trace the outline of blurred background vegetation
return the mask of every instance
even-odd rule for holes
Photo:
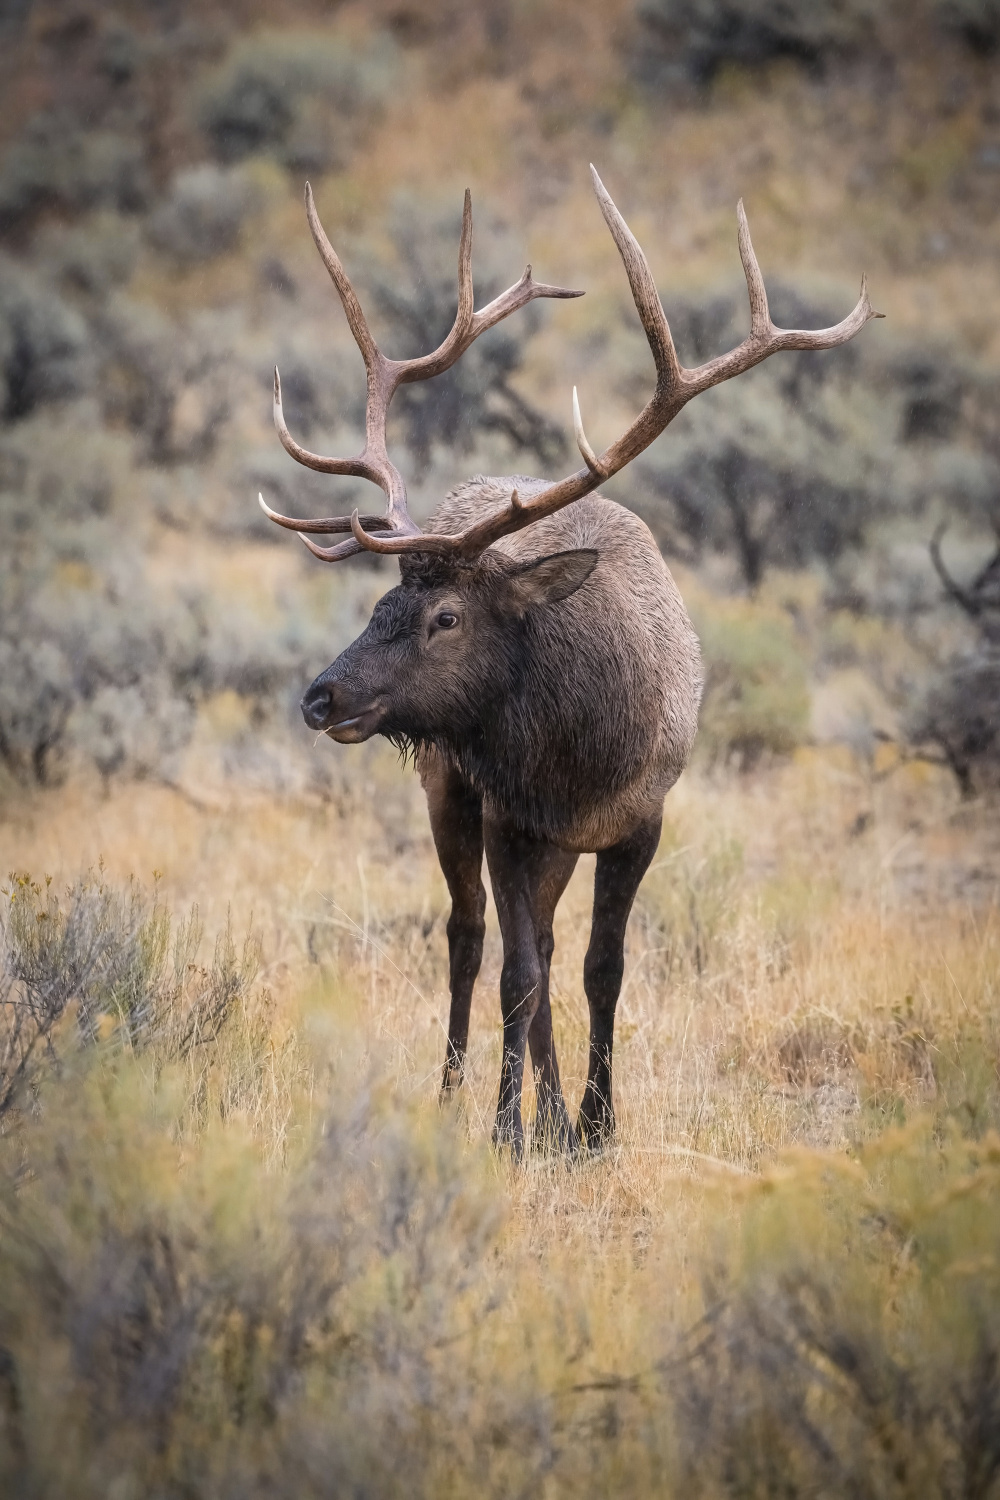
[[[995,0],[230,0],[6,0],[0,20],[0,866],[17,870],[0,892],[0,1490],[23,1496],[558,1495],[992,1497],[1000,1491],[998,790],[1000,783],[1000,6]],[[447,377],[401,391],[389,433],[419,516],[470,472],[560,474],[576,466],[569,416],[574,383],[596,447],[620,433],[652,389],[650,356],[585,169],[593,159],[647,252],[683,359],[693,364],[733,344],[748,327],[734,209],[743,196],[777,322],[823,326],[852,307],[862,269],[884,320],[835,353],[784,356],[699,399],[608,492],[645,517],[677,575],[703,642],[708,679],[694,766],[670,796],[663,840],[633,917],[615,1053],[620,1146],[571,1170],[535,1156],[520,1173],[482,1152],[495,1100],[499,939],[490,920],[464,1101],[456,1119],[429,1107],[443,1057],[446,898],[417,784],[384,748],[313,746],[296,709],[301,691],[363,625],[396,568],[370,556],[326,570],[256,507],[322,514],[373,504],[361,482],[311,475],[282,453],[271,424],[271,368],[280,365],[290,428],[315,450],[353,450],[363,433],[364,371],[303,219],[305,178],[387,353],[430,349],[452,322],[462,189],[473,189],[478,305],[533,264],[539,279],[587,288],[582,300],[533,307],[483,338]],[[583,859],[557,915],[552,1010],[571,1107],[587,1072],[582,973],[593,862]]]
[[[0,131],[0,764],[4,789],[84,774],[197,784],[220,777],[321,792],[333,758],[306,757],[293,706],[304,683],[337,652],[393,569],[367,563],[324,574],[255,510],[256,489],[284,510],[330,512],[362,501],[362,483],[309,476],[281,452],[268,421],[271,363],[280,363],[291,427],[314,447],[342,452],[359,440],[365,395],[358,360],[302,219],[305,176],[387,348],[405,355],[433,346],[452,319],[460,189],[474,188],[480,305],[533,258],[541,276],[588,289],[582,302],[532,310],[491,333],[445,378],[401,393],[392,434],[421,512],[469,471],[559,473],[572,464],[567,393],[576,382],[596,440],[608,441],[648,394],[651,364],[618,264],[588,190],[586,160],[597,161],[649,253],[683,358],[696,363],[738,340],[748,318],[735,250],[734,201],[744,195],[779,323],[824,325],[851,305],[863,267],[887,319],[840,352],[786,356],[699,400],[610,492],[642,513],[694,592],[710,665],[701,757],[746,766],[810,740],[840,740],[872,758],[882,743],[948,763],[966,796],[993,786],[1000,771],[997,547],[1000,534],[1000,332],[996,318],[997,210],[1000,181],[1000,20],[994,1],[672,0],[455,6],[439,0],[333,5],[102,5],[38,0],[5,8]]]

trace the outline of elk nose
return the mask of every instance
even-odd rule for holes
[[[332,695],[328,687],[319,683],[313,683],[300,701],[304,719],[307,725],[314,730],[321,730],[329,723],[332,707]]]

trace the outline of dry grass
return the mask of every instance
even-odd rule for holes
[[[544,1494],[736,1494],[844,1492],[863,1462],[867,1496],[952,1495],[958,1443],[990,1474],[995,1294],[998,912],[993,814],[960,806],[948,780],[910,766],[880,780],[841,753],[808,751],[748,776],[689,774],[671,796],[665,837],[632,919],[616,1056],[620,1143],[603,1157],[575,1164],[533,1156],[520,1171],[486,1150],[499,1062],[498,937],[491,923],[474,1017],[469,1085],[455,1119],[441,1118],[435,1100],[444,1047],[446,903],[415,778],[374,747],[351,755],[350,791],[326,803],[267,800],[218,791],[217,805],[153,785],[125,785],[98,802],[78,786],[7,805],[2,831],[6,862],[66,881],[102,855],[108,881],[159,870],[162,900],[178,909],[197,899],[208,932],[254,920],[274,1009],[244,1008],[202,1072],[145,1054],[64,1057],[62,1078],[41,1086],[39,1113],[7,1127],[0,1255],[14,1300],[0,1298],[12,1374],[0,1472],[30,1474],[39,1494],[96,1494],[118,1474],[130,1493],[518,1494],[544,1480]],[[586,1032],[580,982],[593,860],[583,859],[558,913],[552,1008],[570,1102],[583,1088]]]
[[[968,1028],[983,1031],[995,1006],[997,864],[989,816],[960,806],[945,775],[912,765],[883,780],[834,750],[808,752],[748,776],[689,774],[670,797],[662,849],[644,883],[630,931],[627,969],[619,1013],[616,1064],[621,1139],[608,1180],[621,1186],[620,1212],[646,1205],[661,1179],[708,1157],[739,1173],[757,1171],[776,1151],[796,1142],[838,1146],[936,1093],[935,1077]],[[82,788],[43,795],[7,812],[5,862],[65,882],[101,859],[111,879],[159,874],[164,901],[180,910],[196,900],[209,932],[221,928],[230,909],[238,930],[251,921],[263,940],[263,977],[287,1017],[302,995],[347,990],[358,998],[365,1047],[389,1056],[396,1086],[408,1097],[433,1101],[444,1050],[447,896],[431,843],[419,783],[386,749],[352,753],[350,789],[330,802],[277,801],[207,790],[199,800],[153,785],[122,786],[96,804]],[[586,1013],[581,984],[593,871],[593,857],[581,861],[557,915],[552,997],[562,1069],[571,1103],[581,1093],[586,1067]],[[473,1022],[466,1110],[472,1137],[488,1135],[499,1059],[497,992],[501,950],[494,919],[489,929]],[[322,744],[305,754],[345,755]],[[560,1189],[575,1194],[572,1175]]]

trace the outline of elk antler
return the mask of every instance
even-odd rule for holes
[[[343,270],[315,217],[310,194],[307,199],[313,233],[334,278],[369,371],[369,437],[363,454],[356,460],[321,460],[290,444],[276,403],[276,419],[285,449],[312,467],[376,479],[390,496],[387,519],[358,516],[306,523],[290,521],[264,508],[270,517],[298,530],[351,530],[354,540],[325,550],[302,538],[316,555],[331,562],[361,548],[380,553],[428,552],[470,562],[494,541],[553,513],[594,490],[646,449],[694,395],[744,372],[779,350],[821,350],[847,343],[870,319],[885,316],[872,310],[864,276],[857,306],[841,323],[823,330],[783,330],[772,324],[762,275],[753,249],[742,201],[738,205],[738,243],[750,299],[751,325],[749,336],[736,348],[691,370],[681,366],[645,255],[591,165],[592,181],[602,212],[618,248],[655,363],[657,378],[653,396],[627,431],[599,456],[593,451],[584,431],[575,387],[573,393],[574,430],[586,466],[523,502],[515,489],[510,500],[462,532],[450,535],[420,533],[406,514],[402,480],[385,455],[383,434],[386,399],[382,401],[378,449],[372,435],[373,369],[404,370],[389,388],[389,395],[402,380],[420,378],[447,368],[483,329],[522,304],[517,295],[525,280],[463,324],[463,307],[471,307],[471,211],[468,193],[460,257],[460,305],[454,328],[437,353],[399,366],[378,355]],[[552,288],[535,288],[531,295],[567,296],[580,295]],[[402,497],[401,508],[384,476],[390,472]],[[525,276],[530,286],[530,266]]]
[[[389,360],[378,349],[351,283],[319,220],[310,184],[305,187],[306,216],[317,247],[338,292],[349,324],[364,361],[367,374],[366,440],[360,454],[349,458],[328,457],[309,452],[293,439],[284,420],[279,372],[274,372],[273,415],[279,438],[287,452],[302,465],[323,473],[354,475],[380,485],[387,498],[385,515],[344,516],[315,520],[289,518],[274,511],[258,496],[263,513],[278,524],[298,532],[311,551],[324,561],[337,561],[377,543],[375,550],[394,550],[400,540],[419,540],[422,534],[408,513],[404,479],[387,454],[385,432],[387,412],[395,391],[402,384],[429,378],[447,370],[481,334],[537,297],[574,298],[584,293],[534,282],[530,263],[519,281],[477,313],[474,309],[472,270],[472,215],[470,191],[465,192],[458,265],[458,306],[453,327],[439,347],[430,354],[406,360]],[[328,548],[317,546],[304,533],[335,533],[354,532],[349,539]]]

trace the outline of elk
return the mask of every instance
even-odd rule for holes
[[[466,191],[458,263],[458,309],[452,329],[435,352],[395,361],[379,351],[340,259],[323,231],[308,185],[305,208],[313,238],[339,295],[367,372],[366,441],[354,458],[325,457],[306,450],[288,433],[275,369],[273,410],[280,441],[295,461],[322,473],[363,477],[384,490],[386,513],[295,520],[259,504],[274,523],[296,531],[316,558],[333,564],[364,550],[399,557],[401,582],[378,601],[366,630],[310,685],[301,702],[306,724],[345,745],[379,734],[414,754],[427,799],[433,838],[452,902],[448,923],[450,1011],[442,1096],[448,1097],[462,1081],[473,989],[481,964],[485,928],[484,849],[502,934],[502,1061],[494,1141],[520,1157],[524,1150],[521,1098],[526,1047],[536,1080],[535,1140],[566,1151],[603,1148],[614,1136],[612,1061],[615,1013],[623,975],[626,926],[638,887],[659,845],[664,798],[690,758],[702,686],[699,646],[677,588],[646,525],[596,490],[646,448],[692,398],[782,350],[823,350],[846,343],[874,316],[864,278],[858,304],[839,325],[815,332],[776,328],[740,201],[737,237],[750,300],[751,332],[737,348],[694,369],[681,366],[645,255],[592,167],[593,189],[622,261],[657,370],[654,395],[627,431],[598,456],[585,435],[574,387],[573,426],[585,466],[556,483],[521,476],[472,478],[445,497],[422,532],[408,512],[405,482],[386,451],[386,416],[398,386],[445,372],[480,334],[535,298],[571,298],[582,293],[534,282],[530,264],[519,281],[482,310],[473,310],[471,195]],[[582,852],[597,852],[592,927],[583,971],[590,1018],[588,1075],[575,1129],[563,1100],[548,993],[555,909]],[[311,540],[315,533],[344,537],[327,547]]]

